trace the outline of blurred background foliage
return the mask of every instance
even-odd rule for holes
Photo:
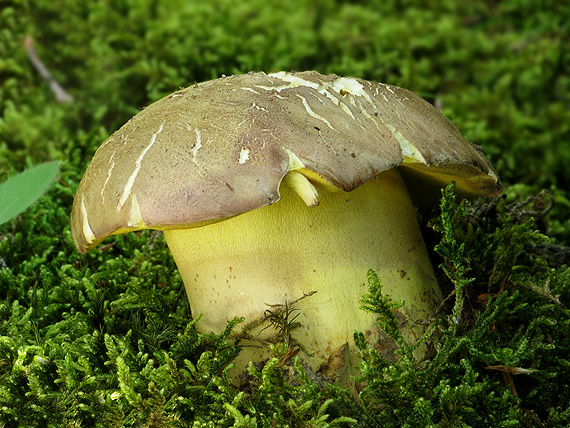
[[[75,165],[84,167],[99,143],[143,107],[180,87],[221,76],[255,70],[265,71],[314,69],[320,72],[355,76],[405,87],[436,103],[470,140],[484,147],[504,181],[568,188],[569,180],[565,171],[570,159],[570,75],[569,40],[570,4],[559,1],[515,0],[500,2],[485,0],[442,1],[390,0],[344,2],[331,0],[258,0],[239,2],[231,0],[191,1],[176,0],[50,1],[1,0],[0,31],[0,175],[28,159],[34,163],[48,159],[68,159],[73,149]],[[24,47],[24,37],[32,37],[38,54],[56,79],[74,98],[70,103],[58,104],[46,83],[28,61]]]

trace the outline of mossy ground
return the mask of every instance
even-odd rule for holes
[[[563,427],[570,425],[570,270],[570,177],[566,168],[570,160],[570,84],[569,47],[570,7],[563,2],[513,1],[384,1],[356,2],[314,1],[137,1],[97,2],[12,0],[0,3],[0,180],[45,160],[60,160],[61,174],[48,193],[30,209],[0,227],[0,427],[75,426],[218,426],[505,427],[534,426]],[[205,336],[195,331],[182,283],[162,236],[152,232],[131,233],[110,240],[113,244],[81,256],[76,252],[69,231],[69,213],[76,186],[98,144],[145,105],[182,86],[228,74],[257,70],[273,71],[311,69],[391,83],[411,89],[442,108],[467,137],[483,147],[505,182],[506,196],[484,202],[460,203],[447,191],[440,210],[419,212],[446,299],[426,335],[427,359],[415,361],[409,345],[401,340],[393,314],[373,274],[369,274],[370,292],[365,305],[379,313],[379,322],[401,345],[397,363],[385,362],[359,339],[363,354],[362,377],[368,384],[359,401],[340,389],[315,383],[298,364],[286,371],[298,372],[293,381],[283,376],[278,359],[251,370],[252,380],[241,391],[230,386],[224,370],[238,351],[226,336]],[[24,37],[33,37],[35,49],[54,77],[74,99],[61,104],[25,56]]]

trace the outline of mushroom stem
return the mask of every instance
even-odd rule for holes
[[[397,169],[385,172],[350,192],[339,191],[333,192],[318,183],[313,183],[318,190],[320,205],[309,208],[284,179],[280,188],[281,198],[278,202],[202,228],[164,230],[166,239],[185,283],[193,314],[204,314],[197,326],[203,333],[219,332],[225,328],[227,321],[237,316],[245,317],[246,324],[263,318],[265,311],[295,301],[300,327],[292,330],[292,338],[307,351],[303,357],[313,368],[333,377],[341,376],[342,370],[350,372],[359,360],[353,337],[355,329],[364,332],[379,350],[389,352],[391,347],[377,329],[376,316],[360,309],[360,299],[368,291],[365,281],[368,269],[375,269],[382,283],[384,293],[394,300],[403,300],[402,315],[407,320],[403,325],[406,336],[417,336],[418,332],[413,322],[432,314],[441,296],[406,187]],[[274,340],[275,333],[265,321],[249,334],[262,348],[244,348],[240,355],[243,367],[236,367],[240,372],[249,360],[259,360],[268,355],[267,341]]]

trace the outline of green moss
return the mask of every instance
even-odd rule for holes
[[[196,333],[180,278],[162,238],[150,232],[118,236],[111,247],[80,256],[73,250],[64,207],[71,203],[72,189],[57,182],[55,188],[28,212],[2,227],[0,285],[2,300],[0,311],[0,418],[6,426],[99,426],[257,426],[269,426],[274,419],[284,426],[335,426],[357,422],[362,426],[532,426],[539,420],[546,426],[562,426],[569,422],[567,404],[570,399],[564,385],[570,382],[569,298],[569,268],[553,269],[532,247],[545,239],[524,215],[529,205],[498,198],[485,204],[456,204],[450,186],[442,202],[442,213],[431,221],[441,238],[437,248],[445,275],[440,279],[449,296],[421,343],[429,349],[426,360],[416,361],[412,352],[418,344],[405,344],[393,313],[396,304],[383,297],[375,274],[369,274],[370,293],[363,301],[364,307],[379,314],[379,325],[401,346],[397,362],[383,360],[365,341],[361,333],[356,336],[363,358],[361,380],[368,382],[358,401],[337,387],[316,382],[298,362],[283,372],[276,358],[257,368],[250,366],[250,378],[242,388],[232,387],[225,371],[238,350],[227,338],[237,319],[219,337]],[[510,374],[514,389],[505,383],[501,370],[522,369],[523,374]],[[70,179],[64,169],[62,181]]]
[[[416,360],[411,352],[414,344],[405,344],[398,327],[399,323],[393,312],[394,304],[380,294],[381,285],[373,272],[369,273],[369,293],[364,299],[366,309],[379,315],[379,325],[399,346],[400,357],[395,363],[382,359],[374,349],[368,347],[361,332],[355,336],[363,358],[361,380],[368,384],[361,394],[365,403],[378,409],[378,426],[436,426],[441,427],[536,426],[565,426],[570,422],[567,418],[567,403],[570,398],[564,386],[570,381],[568,368],[570,316],[568,309],[567,290],[570,271],[566,266],[556,271],[524,249],[545,239],[533,229],[532,220],[516,223],[510,215],[525,213],[516,211],[501,198],[484,205],[456,204],[452,184],[444,192],[441,215],[434,220],[434,228],[443,235],[436,249],[442,257],[442,267],[452,288],[446,301],[448,307],[431,325],[422,341],[431,351],[423,362]]]
[[[356,76],[406,87],[437,103],[469,138],[485,148],[505,181],[531,184],[569,186],[565,168],[570,160],[568,137],[570,130],[568,41],[570,10],[563,2],[510,1],[497,3],[482,0],[433,2],[397,1],[344,2],[331,0],[286,2],[259,0],[236,3],[230,0],[206,2],[188,1],[40,2],[6,1],[1,13],[0,66],[2,113],[0,121],[0,153],[21,163],[29,155],[38,160],[70,157],[65,147],[79,148],[83,168],[100,141],[143,107],[182,86],[228,74],[257,70],[306,69]],[[25,36],[34,37],[36,50],[58,82],[74,97],[71,103],[57,104],[47,85],[29,63],[22,43]],[[0,172],[11,167],[9,163],[0,163]]]

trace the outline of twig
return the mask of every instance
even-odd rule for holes
[[[273,313],[277,315],[284,312],[289,307],[306,298],[314,295],[318,291],[312,291],[307,293],[295,300],[289,303],[285,304],[270,304],[266,303],[266,305],[272,308],[280,308]],[[239,336],[242,338],[250,338],[248,332],[256,327],[260,325],[267,320],[264,311],[264,315],[258,317],[247,324],[243,327],[242,331]]]
[[[33,45],[34,43],[32,38],[28,36],[24,41],[24,45],[29,58],[32,63],[36,69],[44,79],[48,82],[51,89],[54,93],[58,102],[63,103],[72,101],[73,98],[64,90],[52,76],[47,68],[40,59],[37,54]]]

